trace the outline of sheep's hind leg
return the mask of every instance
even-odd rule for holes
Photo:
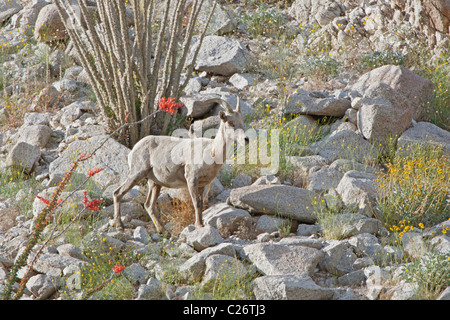
[[[117,230],[123,230],[124,226],[121,220],[120,213],[120,203],[123,197],[127,192],[141,181],[145,176],[145,172],[143,173],[139,173],[131,176],[127,178],[125,182],[113,192],[114,210],[114,223]]]
[[[148,183],[148,195],[145,203],[144,206],[149,215],[153,222],[158,232],[162,234],[166,233],[166,231],[155,212],[156,201],[160,193],[161,187],[161,186],[156,184],[152,181],[149,178]]]

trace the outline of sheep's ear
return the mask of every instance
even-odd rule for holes
[[[220,110],[219,115],[220,119],[225,122],[228,120],[226,115],[225,112],[221,111]]]

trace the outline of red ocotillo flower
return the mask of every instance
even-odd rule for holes
[[[88,177],[88,178],[91,177],[100,172],[105,169],[103,168],[96,168],[92,169],[90,172],[89,170]]]
[[[95,199],[91,201],[89,201],[87,196],[87,192],[85,189],[83,192],[84,196],[83,199],[83,203],[86,209],[88,210],[95,211],[99,210],[99,206],[101,202],[99,199]]]
[[[50,200],[44,198],[39,196],[36,196],[37,198],[38,199],[47,205],[51,204],[50,203]],[[59,199],[57,203],[58,204],[64,200],[60,199]]]
[[[160,110],[167,112],[172,115],[176,113],[178,110],[183,104],[181,103],[174,103],[175,98],[169,98],[163,97],[159,103],[158,104]]]
[[[125,266],[117,266],[117,265],[113,268],[113,272],[117,274],[120,274],[125,268]]]

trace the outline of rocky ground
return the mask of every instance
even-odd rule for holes
[[[209,191],[204,217],[205,227],[197,230],[192,226],[193,214],[182,190],[164,190],[158,200],[159,209],[172,234],[170,238],[157,234],[143,207],[146,186],[137,186],[128,193],[122,205],[123,232],[115,231],[112,222],[112,191],[128,174],[127,155],[131,149],[111,139],[90,161],[79,167],[61,197],[68,196],[93,168],[104,168],[81,190],[77,190],[58,212],[54,222],[44,231],[43,238],[48,237],[56,222],[60,230],[78,215],[87,191],[90,199],[101,198],[101,208],[77,218],[66,232],[48,244],[35,262],[22,299],[77,299],[92,291],[91,299],[332,299],[337,300],[424,299],[420,280],[408,275],[405,270],[413,269],[422,274],[438,274],[439,288],[431,299],[450,300],[450,230],[450,214],[448,209],[448,159],[450,155],[448,62],[450,9],[446,1],[315,1],[292,1],[221,1],[196,62],[196,71],[180,100],[184,105],[180,115],[190,117],[204,130],[217,125],[219,106],[203,103],[212,97],[219,97],[234,105],[239,94],[247,127],[257,130],[278,129],[282,137],[280,167],[272,173],[261,165],[225,164]],[[92,151],[108,137],[85,71],[77,62],[76,56],[51,3],[44,0],[0,1],[0,33],[2,98],[0,102],[1,131],[0,244],[0,293],[4,290],[11,268],[29,240],[37,216],[47,206],[41,199],[49,199],[78,154]],[[437,149],[442,157],[436,171],[447,175],[440,185],[444,199],[433,219],[415,224],[405,221],[394,226],[387,224],[380,203],[380,191],[393,159],[414,159],[416,147]],[[120,276],[100,289],[99,284],[110,277],[113,267],[125,266]],[[444,78],[426,77],[427,72],[437,75],[443,71]],[[25,272],[20,269],[15,289]]]

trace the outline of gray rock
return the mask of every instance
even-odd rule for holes
[[[136,263],[131,264],[133,265],[128,266],[123,270],[123,274],[132,284],[136,284],[137,283],[141,284],[145,283],[148,277],[148,273],[143,267]]]
[[[31,113],[26,113],[24,116],[24,126],[36,125],[40,125],[49,126],[50,124],[51,119],[53,115],[51,113],[47,113],[29,112]]]
[[[227,3],[217,3],[217,4],[207,30],[208,35],[218,35],[220,36],[232,32],[236,27],[237,23],[234,12]],[[198,17],[198,21],[200,25],[202,30],[210,14],[214,1],[208,0],[203,3],[203,7]]]
[[[407,98],[389,86],[383,83],[376,83],[366,89],[362,104],[357,114],[357,122],[358,128],[364,137],[378,148],[384,150],[387,148],[390,138],[394,138],[401,135],[412,123],[412,119],[413,111]]]
[[[210,255],[205,261],[205,271],[204,278],[202,282],[202,285],[206,290],[214,288],[215,284],[215,281],[219,280],[227,283],[236,281],[244,277],[248,271],[242,263],[237,259],[226,255],[216,254],[214,255]]]
[[[242,90],[246,88],[247,87],[252,86],[256,83],[255,82],[257,76],[253,74],[245,74],[237,73],[230,77],[229,82],[236,88],[240,90]]]
[[[236,177],[231,180],[231,184],[232,188],[238,188],[251,185],[252,183],[252,179],[249,175],[245,174],[238,174]]]
[[[304,246],[290,246],[271,243],[259,243],[250,245],[244,246],[243,250],[248,260],[250,260],[257,268],[261,272],[265,275],[286,275],[290,274],[301,275],[311,275],[313,272],[319,261],[323,256],[323,251]]]
[[[27,289],[39,300],[45,300],[51,297],[61,286],[59,278],[42,274],[38,274],[30,278],[26,284]]]
[[[52,134],[52,130],[46,125],[42,125],[37,124],[33,125],[24,125],[19,129],[18,133],[19,137],[18,142],[25,142],[31,145],[37,146],[41,148],[45,148],[49,141]]]
[[[322,240],[310,238],[303,236],[295,236],[293,237],[286,237],[281,239],[278,243],[279,244],[291,246],[304,246],[313,248],[317,249],[321,249],[323,247],[323,243]]]
[[[394,293],[393,291],[391,298],[391,300],[417,300],[417,294],[416,296],[417,289],[417,285],[412,283],[404,282],[406,281],[401,281],[401,283],[393,288]]]
[[[352,287],[357,286],[361,286],[365,281],[365,276],[363,271],[361,270],[356,270],[342,276],[337,279],[338,283],[343,286],[348,286]]]
[[[195,64],[195,70],[210,72],[217,75],[230,76],[236,73],[240,73],[251,70],[255,60],[251,54],[240,41],[229,38],[217,36],[206,36],[204,39]],[[191,47],[191,52],[186,60],[188,64],[192,64],[193,54],[198,46],[198,38],[194,37],[193,43]]]
[[[218,230],[208,225],[204,227],[200,228],[196,228],[192,225],[190,225],[181,232],[179,237],[179,241],[184,242],[193,247],[196,251],[201,251],[209,247],[217,245],[223,242],[223,239]]]
[[[313,136],[319,132],[319,128],[318,121],[311,116],[307,115],[299,115],[285,125],[284,124],[284,129],[288,130],[289,134],[293,136],[303,136],[307,134],[309,136]]]
[[[351,86],[351,89],[360,92],[363,96],[371,85],[383,83],[391,87],[406,98],[410,103],[413,112],[412,118],[418,122],[424,114],[425,109],[423,107],[430,97],[432,96],[434,88],[434,84],[429,80],[421,77],[404,67],[391,65],[386,65],[370,71],[362,76],[360,78],[355,84]]]
[[[259,178],[252,184],[255,185],[268,185],[277,184],[281,184],[278,178],[272,175],[267,175]]]
[[[336,216],[335,224],[340,226],[340,231],[339,236],[342,238],[347,238],[355,235],[360,234],[366,233],[375,235],[379,233],[382,227],[381,223],[378,219],[372,218],[359,214],[343,213]]]
[[[442,148],[443,153],[450,156],[450,134],[449,132],[434,125],[430,123],[424,122],[416,123],[410,128],[403,133],[399,138],[397,142],[397,153],[400,155],[407,155],[415,152],[415,148],[420,147],[424,148],[428,147],[435,148]]]
[[[85,258],[86,257],[82,254],[82,250],[73,244],[72,244],[69,243],[58,246],[57,249],[58,253],[63,256],[72,257],[77,259],[84,260]]]
[[[151,240],[149,235],[145,228],[141,226],[138,226],[134,231],[133,235],[135,240],[143,243],[144,244],[148,244],[150,240]]]
[[[214,106],[215,108],[216,103],[206,103],[206,101],[212,99],[216,99],[220,97],[219,95],[210,93],[209,94],[201,93],[196,93],[180,97],[180,102],[184,104],[181,109],[186,116],[190,116],[194,118],[198,118],[203,116],[213,111]]]
[[[266,276],[256,278],[253,283],[254,287],[254,292],[257,300],[331,300],[334,294],[334,289],[325,288],[318,286],[309,276],[303,275],[266,275]]]
[[[50,4],[40,10],[39,14],[35,23],[35,29],[34,33],[35,37],[38,41],[44,42],[60,40],[65,40],[69,37],[60,16],[58,11],[56,5]]]
[[[417,232],[407,232],[403,234],[402,241],[404,252],[408,254],[410,256],[414,258],[419,258],[423,256],[427,251],[427,248],[425,242],[421,233]]]
[[[236,251],[232,244],[228,243],[221,243],[219,245],[205,249],[199,253],[194,255],[179,266],[178,270],[183,279],[185,279],[188,281],[194,281],[199,282],[204,274],[206,266],[206,260],[209,256],[214,255],[225,255],[231,258],[236,256]]]
[[[28,143],[24,142],[19,142],[12,148],[8,155],[6,160],[7,166],[12,166],[21,168],[27,173],[31,173],[35,167],[36,164],[39,160],[41,156],[41,151],[39,146],[32,145]]]
[[[162,298],[163,294],[160,283],[157,279],[150,277],[152,278],[149,278],[146,284],[141,284],[138,289],[138,293],[137,300],[158,300]]]
[[[324,166],[328,164],[329,163],[327,159],[319,155],[313,155],[311,156],[301,156],[303,157],[295,156],[288,156],[286,157],[286,161],[291,164],[296,168],[301,170],[302,173],[307,174],[311,168],[318,166]]]
[[[238,188],[231,191],[229,199],[231,204],[236,207],[242,208],[252,213],[276,215],[282,217],[291,218],[306,223],[314,223],[316,219],[311,201],[314,195],[310,190],[283,185],[260,185],[256,186],[252,185],[246,187]]]
[[[231,206],[224,203],[219,203],[213,206],[212,206],[203,212],[203,217],[204,223],[213,227],[220,231],[227,230],[233,230],[235,225],[243,220],[251,217],[249,213],[242,209],[235,208]]]
[[[324,91],[307,91],[299,89],[295,93],[289,96],[286,104],[283,109],[284,114],[300,114],[307,115],[326,116],[343,117],[347,109],[351,108],[351,103],[350,99],[344,98],[338,98]]]
[[[76,266],[81,267],[87,264],[87,263],[79,259],[71,257],[59,255],[60,254],[47,253],[43,253],[45,254],[41,254],[35,262],[33,266],[34,271],[46,274],[50,272],[55,269],[60,270],[61,273],[66,267],[71,266]]]
[[[362,233],[351,237],[348,241],[351,245],[355,247],[358,253],[365,255],[369,257],[377,264],[381,264],[386,261],[386,253],[376,237],[374,235],[366,233]]]
[[[50,85],[42,89],[38,95],[34,98],[30,108],[32,111],[36,111],[37,109],[41,110],[45,110],[59,106],[61,99],[61,98],[60,94],[56,88]]]
[[[319,194],[323,194],[327,192],[331,189],[335,189],[344,175],[341,171],[336,170],[325,167],[319,169],[314,171],[311,170],[307,178],[308,187],[306,188],[309,190]]]
[[[359,208],[360,212],[370,217],[372,216],[372,209],[376,201],[377,194],[375,181],[378,176],[371,174],[358,172],[358,171],[353,170],[347,172],[341,180],[339,184],[336,188],[336,190],[345,205]]]
[[[430,243],[434,250],[436,252],[444,254],[450,254],[450,237],[449,237],[445,235],[440,235],[442,236],[437,236],[431,239],[430,242]]]
[[[127,157],[130,150],[113,139],[109,139],[107,143],[100,149],[96,153],[92,158],[87,161],[81,162],[78,171],[87,173],[94,168],[106,168],[94,176],[94,180],[100,187],[105,187],[111,184],[122,182],[128,177],[128,166]],[[70,144],[66,150],[60,154],[58,158],[50,164],[49,169],[50,180],[57,183],[71,167],[74,159],[83,153],[89,154],[102,144],[108,136],[101,135],[92,137],[88,141],[84,140],[76,141]]]
[[[337,276],[342,276],[348,273],[353,271],[353,263],[356,261],[357,257],[353,251],[351,246],[345,241],[331,240],[328,245],[324,247],[321,251],[325,253],[319,263],[321,269],[326,271]]]
[[[439,296],[437,299],[438,300],[450,300],[450,287],[447,287]]]
[[[343,173],[353,170],[359,171],[359,172],[375,174],[377,171],[376,169],[370,166],[359,163],[351,160],[343,159],[338,159],[336,160],[330,164],[329,168],[337,170],[342,172]]]
[[[19,1],[15,0],[1,0],[0,3],[0,24],[2,24],[8,19],[12,16],[20,11],[23,7],[21,3]]]
[[[297,235],[300,236],[311,236],[311,235],[319,233],[321,230],[320,226],[318,225],[300,224],[299,223],[297,230]]]
[[[325,158],[329,163],[334,161],[337,159],[347,159],[362,163],[378,158],[376,150],[372,144],[363,138],[363,136],[351,130],[342,130],[340,131],[335,131],[319,141],[311,144],[310,147],[315,153]]]
[[[258,220],[256,226],[256,232],[259,233],[271,233],[277,231],[282,227],[291,224],[288,220],[272,216],[264,215],[262,215]]]

